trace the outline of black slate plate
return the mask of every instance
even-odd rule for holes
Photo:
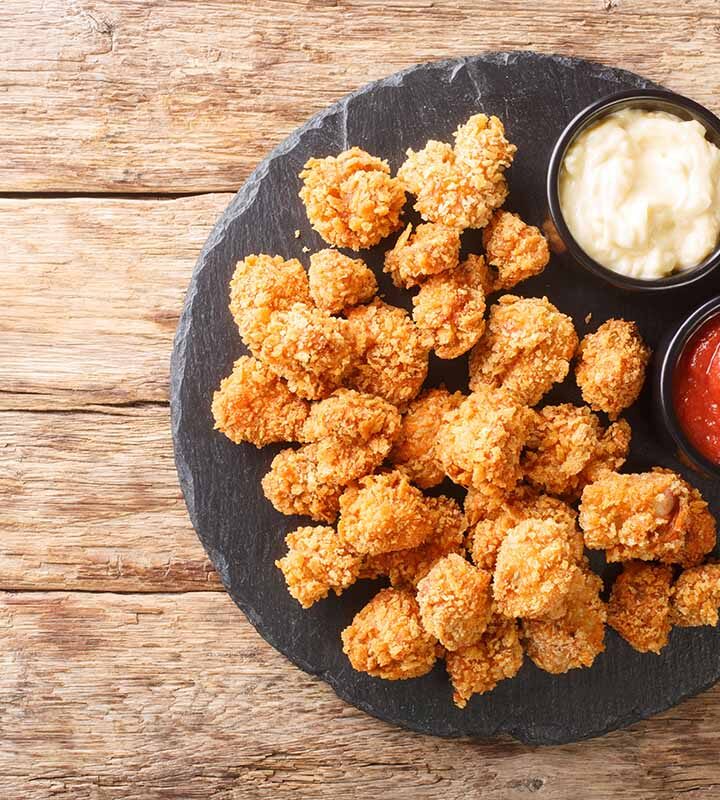
[[[661,656],[637,654],[609,629],[606,650],[590,668],[554,678],[526,662],[517,678],[502,683],[492,694],[474,697],[465,710],[455,708],[442,664],[422,679],[388,683],[353,671],[341,650],[339,634],[379,586],[363,581],[339,598],[327,599],[305,612],[289,596],[273,561],[284,553],[284,535],[303,520],[278,515],[261,494],[260,480],[278,449],[235,445],[211,428],[210,396],[243,350],[227,308],[227,285],[237,259],[259,251],[307,260],[302,245],[315,250],[326,246],[310,227],[297,195],[300,185],[297,174],[308,157],[335,154],[355,144],[388,159],[395,171],[408,147],[421,147],[429,137],[448,141],[453,130],[471,114],[482,111],[499,115],[519,152],[510,173],[510,207],[532,223],[542,223],[546,209],[544,183],[550,150],[565,124],[585,105],[612,92],[651,85],[636,75],[579,60],[518,52],[491,54],[415,67],[366,87],[311,119],[262,162],[216,224],[195,268],[177,334],[172,363],[172,422],[178,472],[192,522],[227,590],[263,637],[302,669],[326,680],[343,699],[379,718],[433,735],[487,737],[503,731],[529,743],[560,743],[594,736],[649,716],[711,685],[720,675],[720,637],[714,629],[676,629]],[[547,295],[561,310],[572,315],[581,336],[588,328],[583,319],[592,312],[591,328],[612,315],[635,319],[652,346],[669,327],[719,287],[707,284],[662,297],[624,294],[585,274],[570,260],[556,257],[544,274],[518,287],[522,295]],[[628,470],[641,470],[657,464],[686,472],[660,444],[651,423],[648,390],[628,416],[635,432]],[[430,382],[464,387],[465,365],[433,361]],[[711,502],[715,515],[720,509],[719,486],[690,476]],[[570,380],[546,399],[551,402],[580,400]],[[409,293],[398,292],[385,279],[381,284],[390,302],[410,306]],[[468,231],[462,241],[467,252],[479,247],[479,234]],[[366,257],[379,274],[383,248],[375,248]],[[594,566],[607,577],[610,571],[596,558]]]

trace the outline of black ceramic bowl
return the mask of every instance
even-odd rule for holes
[[[550,215],[558,233],[572,255],[584,268],[619,288],[636,291],[658,291],[691,284],[706,277],[720,265],[720,241],[712,253],[696,267],[661,279],[645,280],[622,275],[602,265],[589,256],[573,237],[566,225],[559,201],[559,178],[561,168],[566,152],[576,137],[584,130],[610,113],[628,107],[671,113],[685,120],[697,120],[705,127],[707,140],[720,147],[720,119],[707,109],[692,100],[665,90],[646,89],[621,92],[598,100],[579,113],[567,126],[559,138],[550,158],[547,181],[547,192]]]
[[[701,453],[690,443],[681,426],[675,410],[674,395],[674,378],[675,370],[686,345],[695,333],[711,319],[720,314],[720,294],[705,303],[695,311],[675,330],[663,341],[655,356],[653,399],[657,421],[669,445],[677,452],[680,459],[697,471],[704,475],[720,479],[720,466],[711,461]]]

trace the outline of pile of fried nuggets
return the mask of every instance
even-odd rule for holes
[[[659,468],[644,474],[619,474],[630,445],[631,427],[618,416],[639,396],[650,354],[633,323],[612,318],[579,342],[572,320],[546,300],[504,294],[486,311],[487,297],[542,271],[550,257],[542,232],[501,207],[509,193],[504,173],[516,154],[499,119],[478,114],[457,130],[454,145],[433,141],[409,156],[394,178],[386,162],[357,148],[305,164],[302,195],[311,224],[331,246],[355,249],[370,247],[397,230],[408,191],[425,224],[408,225],[385,256],[385,269],[398,287],[418,287],[412,316],[378,299],[375,276],[363,262],[330,248],[312,255],[307,273],[299,261],[254,254],[239,262],[231,282],[231,312],[252,357],[240,357],[212,400],[216,427],[237,443],[300,442],[277,455],[262,483],[266,497],[281,513],[303,515],[323,524],[298,528],[287,536],[288,554],[277,562],[292,596],[307,608],[333,591],[338,595],[358,579],[388,576],[391,587],[381,590],[342,633],[344,650],[355,669],[390,680],[422,676],[444,657],[458,707],[518,672],[526,652],[537,666],[553,674],[591,665],[603,648],[606,622],[639,651],[659,652],[667,643],[671,626],[716,625],[720,600],[720,564],[702,564],[716,542],[715,522],[699,492],[674,473]],[[469,395],[436,387],[422,392],[430,351],[447,360],[469,352]],[[574,359],[576,379],[587,406],[559,405],[534,409],[554,384],[565,380]],[[603,549],[609,562],[624,562],[607,604],[601,599],[602,581],[589,568],[584,548]],[[467,228],[483,228],[484,255],[470,255],[460,262],[460,233]],[[450,497],[424,494],[446,477],[468,489],[463,511]],[[605,427],[595,412],[605,412],[612,423]]]

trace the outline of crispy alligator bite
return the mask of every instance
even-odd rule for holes
[[[333,249],[325,249],[311,255],[308,275],[310,296],[317,307],[331,314],[336,314],[349,307],[368,301],[377,292],[377,283],[373,273],[362,260],[350,258]]]
[[[716,626],[718,622],[718,609],[720,605],[720,563],[709,563],[704,565],[687,569],[681,573],[672,590],[671,607],[671,617],[674,624],[684,627],[691,627],[707,625]]]
[[[493,285],[494,290],[509,290],[522,281],[538,274],[544,270],[549,261],[549,250],[547,241],[538,228],[524,223],[518,215],[504,210],[498,210],[493,215],[488,225],[483,231],[483,244],[485,248],[488,263],[497,269],[497,276]]]
[[[419,224],[413,234],[413,227],[410,223],[398,239],[394,247],[385,254],[384,272],[389,273],[395,285],[402,288],[409,288],[419,284],[429,277],[457,267],[459,262],[460,236],[456,229],[437,223]]]

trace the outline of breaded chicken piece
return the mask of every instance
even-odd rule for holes
[[[413,233],[413,224],[408,224],[392,249],[385,253],[384,272],[390,274],[395,285],[401,288],[410,288],[421,283],[429,277],[457,267],[459,262],[460,236],[457,230],[438,223],[419,224]]]
[[[600,596],[603,584],[601,579],[587,568],[576,573],[572,584],[559,612],[551,619],[522,619],[521,636],[525,651],[538,668],[553,674],[561,674],[573,669],[591,666],[598,655],[604,651],[606,608]]]
[[[232,373],[221,381],[220,388],[213,394],[212,409],[216,429],[221,431],[235,443],[250,442],[259,448],[274,442],[290,442],[299,440],[302,427],[309,413],[309,403],[290,392],[286,384],[265,365],[251,357],[243,356],[235,362]]]
[[[445,388],[435,388],[427,390],[409,404],[407,411],[403,416],[399,435],[390,454],[390,461],[408,476],[410,480],[418,486],[425,489],[438,485],[446,476],[437,455],[436,444],[437,433],[445,413],[458,407],[465,397],[461,392],[450,393]]]
[[[398,680],[419,677],[429,672],[435,664],[437,641],[423,628],[417,602],[411,592],[389,588],[381,591],[355,616],[351,624],[342,631],[343,650],[354,669],[387,680]]]
[[[327,315],[323,311],[298,303],[287,310],[273,313],[264,328],[264,338],[254,354],[274,372],[287,381],[289,389],[296,394],[307,399],[318,399],[326,397],[338,388],[349,371],[355,359],[354,339],[348,321]]]
[[[398,172],[398,176],[408,191],[416,196],[415,208],[425,221],[438,222],[459,229],[484,227],[488,222],[493,210],[504,202],[509,192],[503,172],[512,162],[517,147],[507,142],[502,124],[498,118],[479,114],[473,116],[455,132],[456,146],[431,140],[418,152],[407,150],[407,159]]]
[[[665,470],[656,470],[648,473],[636,474],[623,474],[611,473],[586,487],[583,492],[579,519],[587,547],[594,549],[606,549],[606,559],[611,562],[634,559],[653,560],[690,566],[698,565],[705,555],[714,548],[716,537],[716,523],[700,493],[676,474]]]
[[[629,424],[623,420],[604,430],[598,417],[586,407],[578,407],[571,404],[564,404],[556,406],[547,406],[535,414],[534,421],[521,462],[523,473],[526,479],[540,490],[572,500],[578,499],[586,485],[600,478],[603,474],[616,471],[624,464],[630,446],[631,432]]]
[[[427,375],[429,352],[429,344],[404,310],[384,303],[376,298],[370,304],[347,309],[346,315],[357,353],[355,362],[345,381],[346,385],[359,391],[377,395],[397,406],[403,406],[418,394]]]
[[[568,527],[551,519],[537,519],[531,518],[520,522],[506,534],[498,551],[493,584],[496,605],[499,612],[509,617],[537,618],[555,615],[569,591],[578,573],[577,559],[571,543]]]
[[[439,560],[417,586],[417,599],[423,624],[426,630],[438,639],[447,650],[456,650],[476,643],[487,627],[492,611],[491,573],[480,570],[470,564],[461,555],[451,554]]]
[[[483,288],[486,276],[483,266],[475,259],[468,259],[456,268],[432,277],[423,283],[418,294],[413,299],[413,318],[420,329],[426,332],[431,339],[433,348],[438,358],[449,359],[458,357],[471,349],[485,331],[485,292]]]
[[[493,690],[500,681],[514,677],[519,671],[523,662],[523,651],[519,638],[517,621],[498,614],[493,614],[486,629],[477,643],[455,651],[448,651],[446,655],[446,667],[454,690],[453,701],[460,708],[464,708],[473,694],[482,694]]]
[[[360,571],[361,557],[348,548],[331,527],[319,526],[298,528],[287,535],[286,542],[289,552],[282,558],[275,561],[275,565],[282,571],[290,594],[305,608],[309,608],[313,603],[326,597],[332,589],[338,596],[356,580]]]
[[[338,531],[348,545],[358,552],[370,555],[415,547],[429,538],[433,531],[433,516],[427,500],[421,491],[410,484],[405,475],[396,470],[391,472],[367,476],[361,479],[358,484],[347,488],[340,499],[340,516]]]
[[[550,255],[546,239],[538,228],[524,223],[518,215],[504,210],[498,210],[493,215],[488,225],[483,231],[483,243],[488,263],[497,269],[497,275],[494,285],[494,290],[509,290],[522,281],[541,273],[548,264]]]
[[[333,249],[324,249],[310,256],[310,264],[308,275],[310,296],[317,307],[331,314],[340,313],[343,309],[369,300],[377,292],[377,284],[374,274],[361,259],[352,259]]]
[[[578,345],[578,339],[571,318],[561,313],[545,298],[521,298],[511,295],[504,295],[491,307],[485,333],[470,353],[470,389],[475,392],[482,384],[506,389],[518,403],[534,406],[555,383],[563,381],[569,370],[569,365]]]
[[[720,563],[709,563],[704,565],[691,568],[682,572],[672,590],[671,603],[671,620],[674,624],[684,627],[691,627],[708,625],[715,627],[718,623],[718,609],[720,605]]]
[[[597,411],[605,411],[612,420],[637,400],[643,385],[651,351],[644,342],[635,323],[618,319],[610,319],[599,327],[597,331],[584,337],[580,345],[575,371],[577,383],[581,390],[584,401]]]
[[[387,162],[371,155],[356,146],[334,157],[310,158],[299,177],[304,181],[300,196],[306,208],[308,218],[314,229],[331,245],[356,249],[372,247],[400,227],[400,217],[406,198],[402,183],[391,176]]]
[[[288,515],[301,515],[308,516],[317,521],[332,523],[337,518],[340,497],[344,488],[325,476],[321,476],[318,461],[318,444],[304,445],[296,450],[291,448],[283,450],[273,459],[270,470],[262,480],[262,486],[265,496],[279,512]]]
[[[530,410],[519,404],[506,392],[481,384],[477,391],[468,396],[457,408],[446,413],[437,435],[437,452],[446,474],[455,482],[467,487],[481,488],[485,483],[504,490],[511,490],[520,478],[520,453],[526,439],[532,419]]]
[[[482,288],[486,297],[494,291],[496,278],[495,271],[488,264],[483,255],[469,254],[464,261],[461,262],[460,267],[468,272],[472,273],[474,284]]]
[[[671,629],[670,604],[672,570],[670,566],[638,561],[630,561],[623,564],[623,571],[615,580],[608,605],[608,624],[612,627],[637,651],[659,653],[667,644]]]

